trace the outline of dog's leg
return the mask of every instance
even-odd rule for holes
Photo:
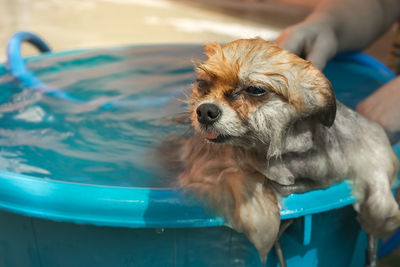
[[[282,267],[286,267],[287,265],[284,256],[280,241],[280,238],[282,235],[286,230],[293,222],[293,220],[286,220],[281,223],[277,240],[276,239],[275,246],[274,244],[276,254],[280,265]]]
[[[378,238],[377,238],[370,234],[368,234],[368,245],[366,253],[366,262],[365,266],[368,267],[377,267],[378,265]]]
[[[246,234],[258,250],[261,261],[265,264],[267,254],[272,247],[278,235],[280,220],[280,210],[275,193],[271,186],[264,183],[264,177],[258,173],[250,174],[239,171],[225,173],[222,182],[229,190],[233,199],[233,217],[230,223],[233,224],[235,229]],[[231,216],[225,216],[228,218]]]
[[[210,206],[214,208],[216,212],[225,217],[232,228],[239,232],[244,232],[258,250],[261,261],[265,263],[267,255],[276,240],[279,231],[280,219],[280,209],[277,198],[273,189],[270,185],[264,183],[264,176],[258,173],[248,173],[234,167],[231,167],[217,173],[215,178],[204,181],[198,179],[185,185],[186,188],[190,189],[199,196],[209,202]],[[206,172],[210,175],[209,171],[205,170],[200,177],[204,177]]]
[[[388,235],[395,231],[400,225],[400,212],[399,207],[391,191],[390,180],[387,175],[375,171],[365,176],[358,176],[353,180],[354,186],[353,192],[358,199],[357,203],[354,206],[358,213],[358,219],[363,229],[369,234],[379,237]]]
[[[279,263],[280,267],[287,267],[286,261],[284,257],[283,251],[281,246],[280,239],[277,239],[274,245],[275,250]]]

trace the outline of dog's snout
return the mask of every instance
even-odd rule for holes
[[[197,117],[198,121],[203,124],[211,124],[218,120],[221,115],[221,111],[219,107],[218,106],[214,104],[206,103],[207,104],[202,104],[196,109]]]

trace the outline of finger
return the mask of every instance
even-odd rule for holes
[[[277,44],[283,49],[287,50],[297,55],[301,54],[304,48],[304,39],[305,39],[303,35],[296,32],[294,32],[290,29],[286,29],[276,40]]]
[[[326,33],[318,36],[313,44],[313,45],[307,57],[307,60],[310,60],[315,66],[321,70],[324,68],[328,60],[330,59],[336,54],[337,50],[337,42],[335,37],[333,33],[331,34],[326,34]]]
[[[369,97],[359,103],[356,107],[356,111],[361,114],[365,115],[369,113],[370,113],[374,106],[373,103],[369,103],[371,102]]]
[[[279,47],[283,48],[283,45],[285,41],[286,37],[286,32],[284,31],[276,38],[275,42]]]
[[[378,123],[385,109],[384,105],[381,105],[381,103],[374,103],[373,101],[369,101],[369,98],[368,98],[359,104],[360,108],[357,107],[357,112],[358,112],[365,117],[371,120],[377,121]]]
[[[364,100],[363,102],[358,103],[355,110],[359,113],[361,114],[365,113],[366,109],[365,111],[366,108]]]

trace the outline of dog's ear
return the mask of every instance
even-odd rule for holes
[[[308,66],[301,71],[299,77],[301,80],[300,84],[301,84],[300,88],[303,101],[302,100],[303,109],[308,116],[313,116],[318,119],[319,122],[325,126],[330,127],[334,122],[336,114],[336,100],[331,83],[329,81],[320,71],[309,63]]]
[[[320,123],[328,127],[332,126],[334,122],[336,115],[336,100],[333,94],[333,92],[331,96],[327,97],[326,101],[321,110],[321,112],[318,117]]]
[[[209,57],[210,57],[218,53],[222,52],[222,49],[220,45],[216,42],[213,43],[205,44],[204,47],[205,54]]]

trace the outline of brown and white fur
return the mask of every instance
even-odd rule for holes
[[[287,51],[281,49],[273,43],[257,38],[237,40],[222,46],[216,43],[204,46],[208,60],[196,67],[198,74],[190,101],[190,113],[192,124],[197,133],[191,138],[181,143],[179,151],[184,170],[179,177],[181,186],[188,188],[209,202],[217,212],[223,215],[235,230],[245,233],[258,249],[261,258],[265,258],[278,234],[280,219],[279,196],[328,187],[349,177],[353,185],[353,192],[358,200],[354,206],[359,216],[359,220],[364,230],[373,235],[379,237],[390,233],[400,226],[400,210],[390,190],[398,171],[398,161],[382,128],[335,100],[331,85],[324,75],[309,62]]]

